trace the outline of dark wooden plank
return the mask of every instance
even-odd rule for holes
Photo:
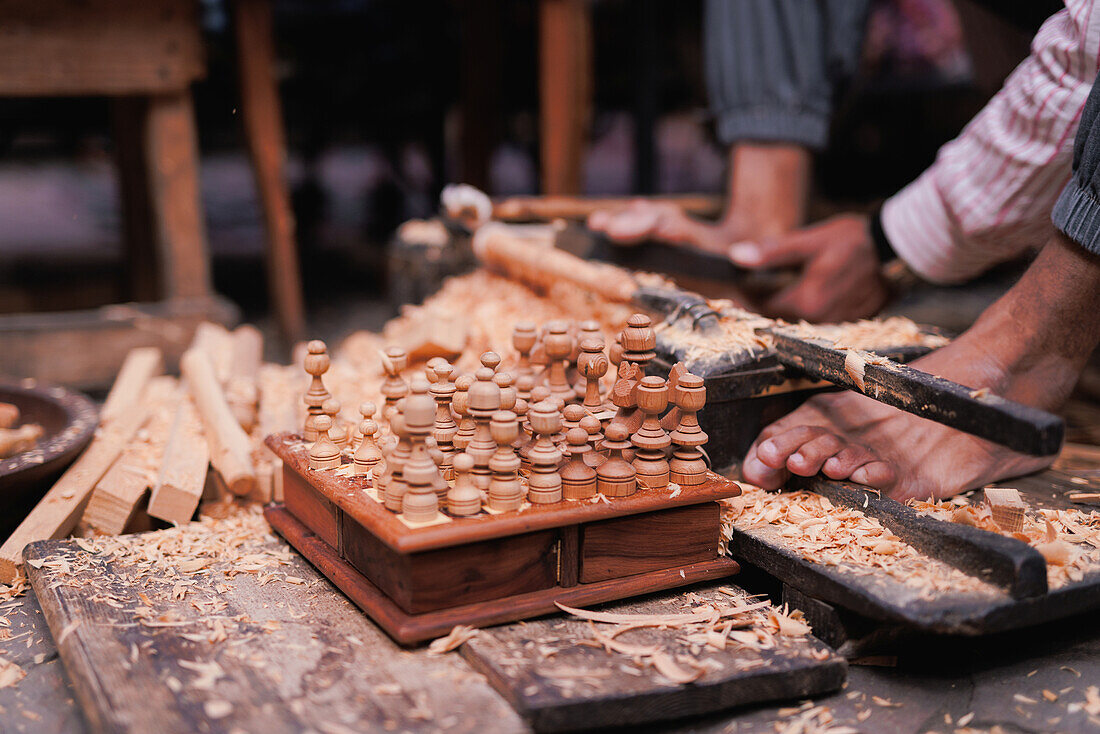
[[[494,601],[465,605],[418,615],[407,614],[364,576],[338,556],[336,552],[279,505],[265,507],[265,516],[276,531],[285,538],[356,604],[401,644],[413,645],[447,633],[456,625],[462,624],[480,627],[519,620],[557,612],[556,601],[569,605],[595,604],[727,577],[740,571],[737,562],[727,558],[613,580],[521,594]]]
[[[968,574],[1004,588],[1016,599],[1043,595],[1047,590],[1046,563],[1042,555],[1028,544],[1013,538],[988,532],[977,528],[928,517],[893,499],[852,483],[831,481],[820,477],[795,477],[787,483],[790,489],[811,491],[826,497],[833,503],[856,509],[877,520],[885,527],[924,554],[942,561]]]
[[[974,396],[972,389],[910,367],[890,362],[883,364],[867,363],[864,367],[864,388],[860,388],[845,368],[846,351],[834,348],[827,340],[802,338],[779,329],[770,329],[780,361],[813,376],[824,379],[910,413],[1031,455],[1046,456],[1058,453],[1064,437],[1065,425],[1060,417],[1032,407],[1013,402],[992,394]]]
[[[569,500],[547,505],[527,504],[518,511],[496,514],[483,513],[473,517],[450,519],[439,524],[411,527],[363,491],[371,485],[366,477],[342,476],[335,470],[313,471],[308,468],[308,444],[295,434],[282,433],[268,436],[264,443],[283,461],[285,472],[296,472],[355,521],[367,528],[395,551],[410,553],[577,524],[702,503],[740,495],[738,484],[712,473],[708,473],[708,481],[700,485],[649,490],[607,501]]]
[[[720,533],[719,522],[720,509],[717,503],[707,503],[683,508],[586,524],[580,530],[580,583],[589,583],[692,563],[708,561],[717,557],[718,549],[714,539]]]
[[[560,586],[565,587],[575,586],[579,581],[580,549],[580,528],[576,526],[561,528],[561,544],[558,555],[559,559],[558,582]]]
[[[295,472],[284,468],[283,489],[284,502],[288,511],[293,514],[307,527],[333,548],[342,549],[341,538],[341,513],[331,502]]]
[[[254,537],[197,572],[182,564],[183,557],[166,557],[174,573],[155,573],[135,559],[139,554],[115,557],[81,548],[98,548],[97,541],[53,541],[34,544],[28,551],[32,583],[92,732],[174,733],[253,731],[271,732],[330,731],[524,731],[524,724],[487,683],[456,656],[435,657],[400,650],[285,544],[260,531]],[[187,526],[148,537],[146,548],[196,528]],[[265,566],[261,572],[243,570],[249,562]],[[68,564],[69,573],[52,569]]]
[[[642,725],[754,703],[800,698],[835,690],[845,682],[846,663],[813,637],[777,637],[775,649],[756,650],[731,642],[721,651],[696,644],[696,657],[711,669],[693,684],[674,685],[652,668],[635,667],[631,657],[607,652],[600,646],[579,646],[577,642],[595,637],[589,623],[568,616],[484,630],[460,651],[523,714],[537,731],[589,730],[607,726]],[[609,606],[606,611],[643,614],[667,614],[685,611],[681,606],[712,603],[721,607],[750,600],[741,590],[727,586],[733,597],[712,586],[698,589],[679,604],[668,595]],[[672,654],[690,654],[693,645],[684,641],[684,630],[648,628],[626,632],[616,639],[632,645],[657,646]]]

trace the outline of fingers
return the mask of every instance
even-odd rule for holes
[[[892,467],[884,461],[875,460],[858,468],[851,474],[851,481],[879,489],[887,489],[893,485],[896,480],[896,473]]]
[[[789,458],[805,444],[819,437],[827,434],[826,429],[818,426],[798,426],[762,441],[757,447],[757,457],[766,465],[774,469],[780,469],[786,466]]]
[[[742,475],[747,482],[767,490],[775,490],[783,486],[789,476],[788,472],[784,469],[774,469],[761,462],[756,454],[756,447],[752,446],[749,451],[742,465]]]
[[[791,475],[812,476],[821,473],[833,480],[846,479],[880,489],[889,488],[896,480],[896,473],[891,465],[879,459],[877,455],[865,447],[850,443],[843,437],[821,426],[798,426],[788,429],[774,424],[766,429],[750,449],[742,466],[742,472],[745,480],[767,489],[780,488]]]
[[[826,433],[805,443],[787,459],[787,468],[794,473],[803,476],[814,476],[821,470],[824,463],[844,448],[844,444],[839,437],[831,433]]]

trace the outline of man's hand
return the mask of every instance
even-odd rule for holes
[[[764,312],[771,316],[820,322],[844,321],[873,316],[885,303],[888,296],[887,284],[881,273],[881,265],[870,236],[868,218],[863,215],[838,215],[822,223],[775,238],[754,242],[740,242],[729,246],[728,257],[734,264],[750,269],[797,266],[802,270],[797,281],[769,298],[762,306]]]

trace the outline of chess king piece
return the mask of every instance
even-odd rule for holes
[[[573,341],[568,332],[568,324],[563,321],[554,321],[549,325],[547,334],[543,341],[548,361],[548,386],[552,396],[567,403],[574,398],[575,394],[568,380],[566,368],[568,358],[573,348]]]
[[[491,434],[498,448],[489,461],[489,468],[492,473],[488,493],[488,501],[490,508],[499,511],[518,510],[523,504],[523,492],[519,477],[520,460],[516,455],[512,446],[519,432],[518,419],[512,411],[502,410],[493,413],[490,424]]]
[[[635,494],[637,487],[636,472],[632,465],[623,458],[623,451],[631,446],[625,428],[618,424],[612,423],[606,430],[603,447],[611,452],[609,456],[597,469],[597,491],[607,497],[621,497]]]
[[[456,391],[452,400],[451,407],[459,419],[458,428],[452,440],[453,445],[456,451],[464,451],[474,436],[476,424],[468,410],[468,391],[475,381],[474,375],[461,375],[455,379],[455,385]]]
[[[641,313],[635,313],[628,320],[626,328],[621,332],[622,361],[636,364],[644,375],[650,361],[655,357],[656,337],[650,317]]]
[[[387,510],[397,513],[402,512],[403,498],[407,488],[403,475],[404,466],[412,454],[412,447],[410,443],[403,413],[404,403],[404,397],[394,405],[390,415],[390,428],[393,435],[397,437],[397,443],[386,458],[387,469],[382,482],[384,489],[383,503]]]
[[[464,451],[474,459],[475,466],[472,472],[472,478],[476,486],[488,492],[491,475],[489,467],[489,461],[498,448],[492,436],[490,425],[493,413],[500,409],[501,393],[499,386],[493,382],[494,375],[491,367],[484,366],[476,372],[476,380],[468,392],[468,412],[475,422],[475,434]]]
[[[537,437],[528,451],[527,459],[529,464],[528,487],[528,500],[534,504],[548,504],[560,501],[562,497],[562,484],[558,469],[563,455],[551,439],[560,431],[562,424],[561,414],[554,403],[547,400],[531,406],[528,411],[528,416],[533,432]]]
[[[531,351],[537,340],[537,330],[534,323],[527,321],[515,323],[512,336],[512,345],[518,355],[518,361],[514,371],[518,380],[526,376],[533,376],[534,370],[530,358]]]
[[[566,435],[569,458],[560,471],[560,477],[563,499],[584,499],[595,496],[597,489],[597,475],[595,469],[588,465],[586,458],[591,451],[588,442],[588,434],[583,428],[577,427],[568,431]]]
[[[444,479],[453,479],[453,474],[451,467],[455,450],[454,441],[458,428],[451,410],[453,400],[457,392],[456,384],[451,381],[454,370],[449,363],[441,358],[435,358],[429,364],[434,380],[431,385],[430,392],[437,406],[432,435],[435,439],[439,451],[443,453],[442,470]]]
[[[332,420],[328,415],[322,414],[315,418],[314,422],[318,433],[318,438],[309,451],[309,465],[312,470],[325,470],[338,468],[341,464],[340,450],[331,440],[329,436]]]
[[[322,411],[332,419],[332,426],[329,432],[329,436],[335,445],[342,450],[346,447],[350,439],[348,427],[341,422],[338,416],[341,409],[340,403],[334,398],[329,398],[322,406]]]
[[[380,352],[382,366],[386,376],[381,387],[381,392],[384,397],[383,418],[389,420],[389,414],[395,407],[398,401],[408,394],[408,386],[400,374],[408,365],[408,357],[404,349],[395,346],[391,346]]]
[[[303,400],[307,407],[307,414],[302,435],[306,441],[317,441],[317,429],[314,423],[315,419],[324,413],[322,407],[326,401],[332,397],[324,385],[322,377],[328,370],[330,366],[330,360],[325,343],[319,340],[311,340],[307,346],[307,354],[304,361],[304,369],[311,377],[311,384],[304,396]]]
[[[682,486],[691,486],[701,484],[706,480],[707,466],[699,447],[707,442],[709,436],[700,428],[696,413],[704,407],[706,399],[706,392],[703,379],[690,373],[680,376],[673,397],[676,405],[680,410],[680,423],[668,436],[676,447],[670,465],[670,480]]]
[[[406,435],[411,446],[411,453],[403,468],[403,477],[406,487],[402,500],[402,514],[408,522],[429,522],[436,519],[438,511],[438,499],[436,491],[438,469],[428,450],[425,440],[430,434],[434,426],[436,411],[436,403],[428,393],[430,385],[422,377],[416,377],[411,386],[411,393],[405,398],[403,415]]]
[[[455,482],[448,492],[446,500],[448,513],[457,517],[462,517],[476,515],[481,511],[481,491],[473,484],[470,473],[474,466],[473,459],[465,453],[459,453],[454,457],[453,466],[455,474]]]
[[[606,456],[602,452],[603,435],[601,422],[595,417],[591,415],[586,415],[580,422],[579,427],[586,432],[587,440],[590,450],[584,454],[584,460],[587,465],[595,469],[606,460]]]
[[[374,468],[382,459],[382,454],[376,443],[376,434],[379,428],[373,417],[377,411],[373,402],[365,402],[358,407],[363,419],[357,428],[363,437],[353,456],[353,474],[358,475],[371,475]]]
[[[636,471],[638,484],[651,489],[659,489],[668,486],[670,469],[664,452],[671,444],[668,434],[661,426],[658,417],[668,404],[668,391],[664,379],[654,376],[648,376],[641,379],[636,392],[638,407],[645,417],[641,426],[631,438],[631,442],[636,450],[633,466]]]

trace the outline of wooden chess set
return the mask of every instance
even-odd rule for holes
[[[505,370],[499,355],[486,351],[475,374],[461,374],[441,357],[428,361],[425,372],[406,383],[407,356],[399,347],[385,349],[382,417],[373,403],[363,403],[358,427],[336,420],[340,408],[323,385],[330,360],[323,342],[311,341],[304,367],[313,380],[304,397],[308,412],[302,432],[271,435],[265,442],[283,462],[284,503],[266,509],[269,523],[397,641],[409,645],[446,633],[457,624],[484,626],[556,612],[556,604],[579,605],[606,602],[735,574],[739,565],[719,555],[720,499],[740,495],[739,485],[709,471],[697,414],[707,402],[703,380],[677,364],[666,379],[645,374],[657,340],[649,317],[638,312],[609,346],[596,323],[516,324],[512,338],[519,360]],[[615,367],[614,383],[602,378]]]

